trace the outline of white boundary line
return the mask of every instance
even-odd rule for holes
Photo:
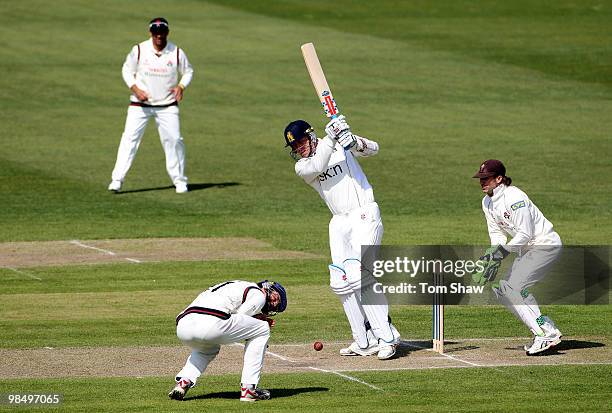
[[[109,250],[103,249],[93,246],[88,245],[83,243],[78,240],[71,240],[70,243],[77,246],[88,249],[91,249],[109,255],[113,256],[117,256],[117,253],[114,252]],[[131,262],[137,263],[141,263],[142,261],[133,258],[129,258],[125,257],[124,259]]]
[[[18,270],[14,268],[10,267],[2,266],[4,267],[0,267],[14,272],[19,274],[24,275],[30,278],[40,281],[42,281],[42,279],[38,277],[23,271]]]
[[[362,384],[375,390],[384,391],[383,389],[354,377],[342,373],[338,371],[330,370],[323,369],[311,366],[306,366],[302,368],[307,368],[316,371],[325,373],[334,374],[345,379]],[[266,351],[266,353],[273,357],[277,358],[283,361],[290,363],[296,363],[297,362],[286,357],[270,351]],[[240,343],[234,343],[235,346],[245,347]]]

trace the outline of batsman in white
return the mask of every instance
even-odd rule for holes
[[[365,138],[353,135],[345,118],[342,114],[328,123],[325,129],[327,136],[319,140],[310,124],[303,120],[297,120],[288,124],[284,132],[286,144],[291,148],[291,155],[296,161],[295,172],[319,193],[333,215],[329,224],[329,234],[332,263],[329,267],[331,289],[340,299],[351,328],[354,341],[349,347],[341,350],[340,355],[351,356],[358,355],[365,356],[377,354],[379,359],[384,360],[393,357],[400,340],[399,334],[390,321],[386,299],[380,304],[364,304],[373,293],[372,285],[375,281],[373,277],[365,277],[362,284],[361,267],[361,245],[379,245],[382,239],[383,227],[378,205],[375,201],[372,188],[355,157],[374,156],[378,151],[378,144]]]
[[[188,390],[196,384],[198,379],[218,353],[222,344],[227,344],[245,340],[244,361],[241,382],[241,390],[240,401],[250,402],[270,399],[270,391],[257,388],[259,381],[271,328],[276,323],[270,317],[286,310],[287,304],[287,297],[285,289],[280,283],[266,280],[257,283],[235,280],[221,283],[213,286],[203,292],[184,310],[176,318],[178,338],[193,351],[181,371],[175,376],[176,386],[168,393],[171,399],[182,400]]]
[[[149,22],[150,39],[134,46],[127,56],[122,69],[123,80],[132,92],[123,134],[121,138],[116,161],[112,174],[112,180],[108,187],[109,191],[118,192],[131,166],[150,118],[154,118],[157,125],[161,143],[165,151],[167,172],[175,187],[177,193],[184,193],[188,191],[185,169],[185,147],[180,131],[178,103],[182,100],[184,89],[190,84],[193,74],[193,70],[184,51],[174,44],[168,41],[169,26],[166,18],[158,17]]]
[[[560,343],[562,335],[551,319],[541,314],[537,301],[528,289],[546,276],[552,265],[561,253],[562,243],[558,234],[553,230],[553,226],[523,191],[511,185],[512,179],[506,175],[506,168],[500,160],[491,159],[482,163],[474,178],[479,178],[482,191],[486,194],[482,201],[482,205],[492,246],[485,253],[482,259],[485,269],[472,275],[473,281],[481,285],[494,280],[503,259],[513,252],[517,255],[510,270],[503,279],[492,286],[498,299],[520,320],[531,330],[534,336],[532,344],[525,347],[527,355],[536,355]],[[507,240],[508,235],[512,240]]]

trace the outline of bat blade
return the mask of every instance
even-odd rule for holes
[[[334,99],[319,60],[313,43],[306,43],[301,46],[303,57],[317,95],[323,107],[323,109],[327,117],[334,118],[339,115],[339,110]]]

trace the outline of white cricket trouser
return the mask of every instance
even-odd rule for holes
[[[177,381],[185,377],[195,384],[210,362],[216,357],[222,344],[228,344],[246,340],[245,346],[243,367],[241,383],[257,385],[259,381],[264,359],[267,343],[270,337],[270,329],[267,322],[247,315],[233,313],[227,321],[210,315],[200,314],[186,314],[179,322],[177,326],[177,336],[183,343],[191,348],[192,352],[185,365],[176,376]]]
[[[185,166],[185,147],[180,131],[179,110],[178,106],[158,107],[151,107],[129,106],[128,108],[124,131],[122,135],[112,176],[113,181],[123,181],[132,164],[150,118],[154,118],[157,126],[161,143],[165,152],[167,172],[174,184],[187,183],[187,178],[184,174]]]
[[[533,247],[523,255],[516,257],[510,270],[500,283],[500,289],[503,293],[503,297],[500,297],[500,301],[518,318],[529,328],[536,333],[542,331],[536,320],[542,315],[539,306],[535,298],[527,289],[543,279],[548,273],[554,263],[558,258],[562,250],[561,245],[553,245],[547,246],[539,245]]]
[[[373,202],[367,205],[353,210],[346,214],[334,215],[329,224],[330,249],[333,264],[342,267],[346,259],[361,259],[361,245],[380,245],[384,230],[378,205]],[[346,316],[350,324],[353,337],[360,347],[364,348],[368,346],[365,327],[365,320],[369,321],[375,337],[389,343],[394,342],[394,336],[388,321],[388,304],[378,305],[363,305],[361,290],[340,296]],[[353,276],[360,277],[360,273]],[[348,274],[350,279],[352,274]]]

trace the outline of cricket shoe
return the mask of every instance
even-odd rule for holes
[[[253,402],[263,400],[269,400],[271,396],[270,391],[263,389],[256,388],[248,386],[246,387],[241,387],[241,391],[240,402]]]
[[[377,356],[379,360],[386,360],[391,358],[396,354],[397,344],[386,344],[386,343],[383,345],[379,345],[379,351]]]
[[[179,182],[175,184],[175,189],[177,194],[187,193],[188,192],[188,188],[187,184],[182,182]]]
[[[117,180],[113,180],[109,185],[108,187],[108,191],[115,192],[115,193],[120,191],[121,190],[122,182]]]
[[[183,400],[184,397],[189,388],[193,387],[193,383],[188,379],[182,379],[177,382],[175,387],[170,391],[168,395],[170,399],[177,400]]]
[[[529,347],[525,346],[526,354],[529,356],[538,354],[543,352],[555,346],[561,342],[560,336],[555,334],[551,334],[542,336],[536,335],[531,346]]]
[[[547,335],[552,334],[556,335],[560,338],[562,337],[562,333],[561,332],[557,327],[553,320],[546,316],[541,317],[543,318],[545,322],[544,323],[541,327],[542,329]]]
[[[342,348],[340,351],[340,356],[368,356],[376,354],[379,352],[379,347],[377,343],[372,343],[370,342],[368,348],[360,348],[356,342],[354,342],[346,348]]]

